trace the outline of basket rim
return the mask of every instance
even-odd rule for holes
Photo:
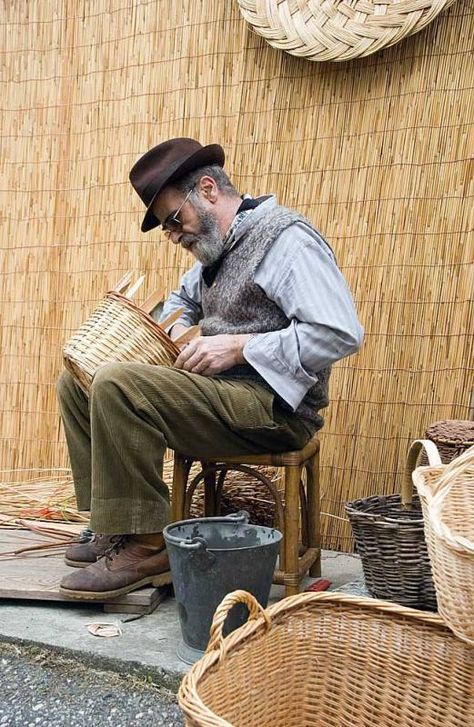
[[[428,438],[436,444],[449,444],[456,448],[459,447],[469,447],[474,445],[474,439],[470,440],[460,440],[450,439],[434,436],[432,435]]]
[[[377,500],[382,501],[399,501],[402,507],[401,495],[397,493],[393,493],[388,495],[374,495],[364,498],[357,498],[349,502],[345,503],[344,507],[346,512],[349,517],[362,519],[364,518],[372,523],[398,525],[416,526],[423,525],[423,518],[421,504],[421,499],[418,495],[414,499],[417,505],[419,502],[420,507],[415,510],[417,513],[419,509],[419,517],[407,518],[402,517],[398,518],[389,517],[383,513],[379,513],[361,510],[356,506],[359,504],[373,502]]]
[[[200,681],[212,667],[218,666],[221,659],[229,655],[245,642],[255,637],[257,632],[266,628],[268,618],[274,623],[280,623],[300,608],[308,605],[314,605],[316,609],[319,604],[332,604],[335,608],[340,607],[353,612],[359,612],[369,614],[380,613],[389,615],[402,621],[408,620],[424,624],[457,640],[447,625],[437,613],[418,610],[388,601],[336,592],[330,593],[303,593],[285,598],[269,607],[265,611],[265,616],[261,614],[255,619],[247,621],[244,625],[229,634],[224,640],[225,654],[221,655],[218,649],[207,651],[201,659],[193,665],[183,679],[178,694],[181,709],[188,715],[188,704],[192,704],[194,714],[214,719],[213,724],[225,727],[230,724],[224,719],[218,717],[206,706],[199,696],[198,689]],[[185,699],[187,708],[182,707]]]

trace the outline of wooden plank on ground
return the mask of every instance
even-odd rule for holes
[[[35,544],[53,542],[46,537],[29,531],[6,528],[0,528],[0,599],[15,599],[75,602],[82,606],[91,601],[76,600],[63,596],[58,589],[62,577],[71,572],[71,568],[65,564],[63,559],[65,547],[58,547],[53,550],[15,556],[3,556],[2,553],[8,553],[17,549]],[[168,577],[164,575],[162,587],[148,586],[120,597],[103,602],[95,601],[95,603],[103,603],[105,612],[115,612],[149,614],[165,599],[169,592],[169,587],[165,583]]]

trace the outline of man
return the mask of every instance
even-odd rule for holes
[[[185,311],[169,333],[175,339],[189,326],[200,322],[202,335],[183,347],[174,367],[114,363],[101,368],[94,378],[89,403],[68,373],[63,374],[57,387],[80,510],[91,509],[91,527],[97,534],[92,541],[71,546],[65,557],[70,566],[81,566],[62,580],[62,593],[90,600],[121,595],[149,582],[169,567],[161,531],[169,520],[169,495],[161,473],[166,447],[203,459],[252,453],[300,449],[324,423],[319,411],[328,405],[328,382],[332,363],[358,349],[363,335],[348,289],[327,242],[300,214],[279,206],[273,196],[260,197],[240,196],[223,170],[225,154],[219,145],[202,146],[195,140],[180,137],[158,145],[141,157],[131,170],[130,181],[147,208],[141,230],[145,232],[160,225],[171,242],[190,251],[197,261],[165,303],[162,319],[181,306]]]

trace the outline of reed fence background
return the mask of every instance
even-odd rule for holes
[[[128,268],[149,274],[144,295],[153,288],[156,271],[162,271],[170,291],[192,260],[162,240],[159,233],[140,234],[141,204],[128,183],[128,171],[138,156],[151,146],[171,136],[194,136],[204,143],[220,142],[227,150],[227,169],[243,193],[276,192],[280,201],[305,213],[331,242],[352,289],[367,334],[362,352],[336,366],[332,381],[332,401],[322,439],[322,505],[326,546],[349,550],[352,544],[342,504],[353,497],[398,490],[408,443],[436,419],[467,418],[472,387],[472,226],[473,72],[474,0],[458,1],[423,32],[367,59],[341,64],[314,64],[274,50],[249,31],[234,0],[94,0],[12,0],[3,2],[0,20],[1,90],[1,320],[0,396],[2,408],[0,467],[62,467],[68,462],[55,399],[54,383],[62,367],[61,347],[105,292]]]

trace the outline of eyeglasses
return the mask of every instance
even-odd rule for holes
[[[168,233],[174,232],[178,232],[182,230],[182,222],[179,216],[180,212],[185,204],[189,199],[191,195],[194,190],[194,185],[189,191],[181,204],[178,209],[170,214],[164,221],[161,226],[164,231]]]

